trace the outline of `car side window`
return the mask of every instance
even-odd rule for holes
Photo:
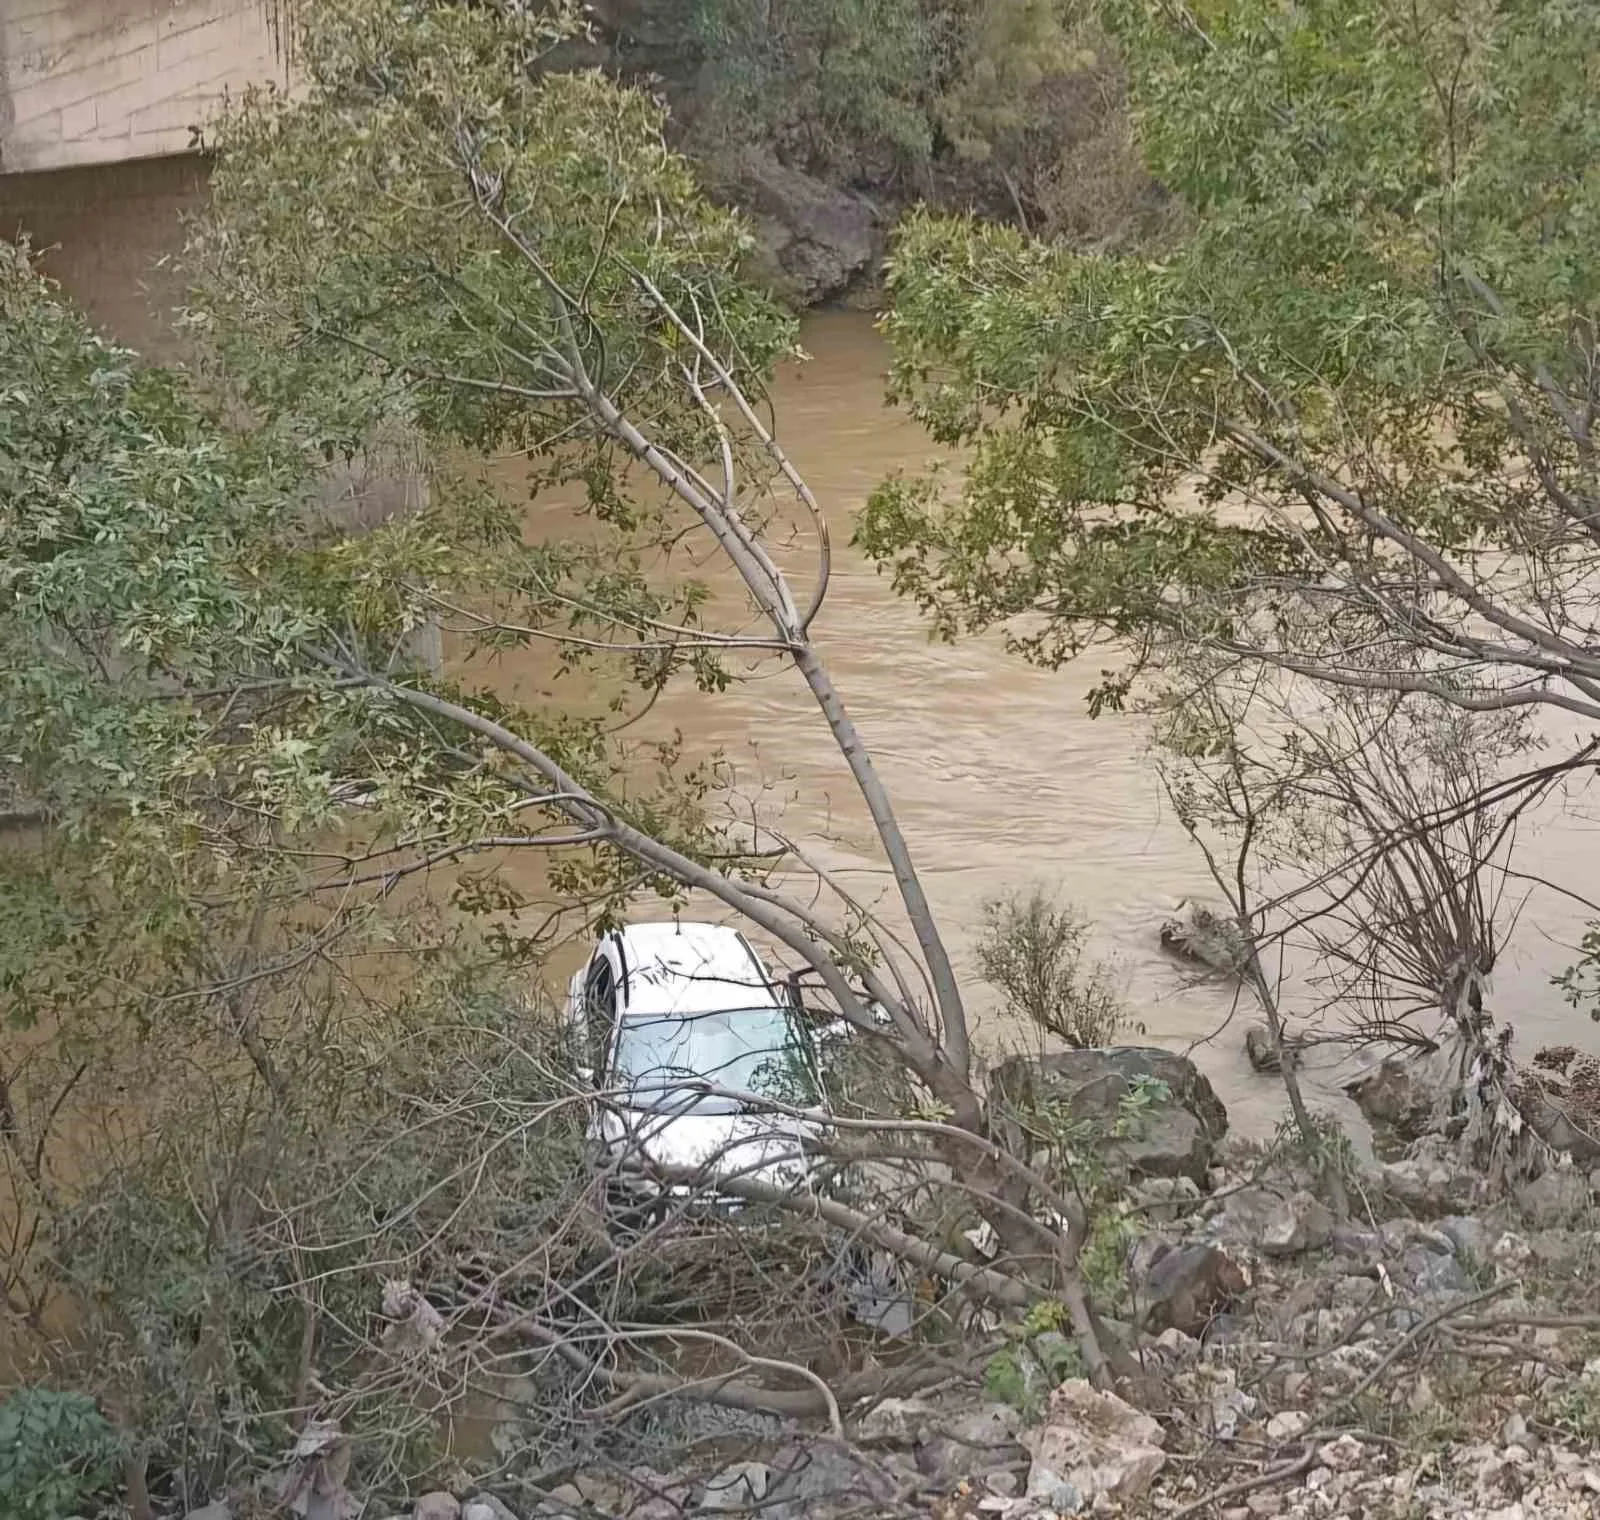
[[[589,1059],[597,1081],[604,1082],[607,1078],[605,1067],[617,1014],[616,987],[611,965],[604,957],[599,957],[591,968],[585,987],[585,1023],[589,1046]]]

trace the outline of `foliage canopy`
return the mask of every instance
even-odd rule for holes
[[[891,266],[896,393],[941,438],[972,446],[973,466],[954,506],[928,481],[901,479],[880,490],[860,531],[865,546],[950,629],[1032,614],[1023,642],[1036,657],[1055,661],[1107,635],[1146,652],[1156,631],[1335,682],[1430,691],[1466,705],[1552,704],[1600,716],[1600,650],[1594,641],[1597,486],[1592,421],[1595,409],[1596,72],[1600,18],[1562,0],[1497,5],[1383,0],[1220,0],[1191,10],[1128,0],[1109,9],[1131,71],[1137,127],[1154,174],[1188,206],[1188,227],[1156,255],[1092,256],[967,221],[917,216],[902,231]]]

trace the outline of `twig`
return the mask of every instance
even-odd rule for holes
[[[1219,1507],[1230,1500],[1242,1497],[1263,1488],[1294,1479],[1309,1471],[1316,1461],[1316,1445],[1309,1442],[1302,1455],[1294,1461],[1270,1469],[1251,1478],[1239,1480],[1185,1506],[1172,1514],[1168,1520],[1181,1520],[1210,1508]]]

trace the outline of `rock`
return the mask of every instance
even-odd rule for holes
[[[1590,1193],[1587,1178],[1570,1168],[1555,1168],[1513,1190],[1513,1197],[1517,1207],[1529,1224],[1536,1228],[1553,1228],[1569,1222],[1590,1208]]]
[[[885,1398],[861,1416],[856,1425],[856,1436],[863,1444],[913,1446],[920,1438],[922,1432],[936,1416],[935,1405],[917,1398]]]
[[[1192,1211],[1202,1196],[1200,1188],[1192,1177],[1181,1175],[1170,1177],[1148,1177],[1132,1190],[1129,1201],[1149,1219],[1156,1222],[1171,1222]]]
[[[1530,1456],[1537,1454],[1542,1444],[1539,1437],[1529,1428],[1526,1418],[1520,1413],[1513,1412],[1504,1422],[1501,1432],[1501,1443],[1508,1448],[1519,1448]]]
[[[1074,1484],[1051,1471],[1036,1466],[1030,1476],[1028,1497],[1039,1500],[1049,1514],[1056,1516],[1076,1516],[1085,1510],[1085,1502],[1081,1492]]]
[[[1509,1273],[1519,1273],[1531,1263],[1533,1255],[1529,1242],[1519,1235],[1508,1231],[1498,1235],[1490,1249],[1490,1260],[1495,1267]]]
[[[1405,1274],[1422,1297],[1450,1296],[1470,1290],[1475,1285],[1456,1255],[1439,1255],[1419,1246],[1406,1251],[1402,1264]]]
[[[1400,1056],[1389,1055],[1343,1087],[1372,1126],[1401,1141],[1415,1140],[1427,1132],[1431,1125],[1440,1095],[1437,1086],[1416,1065]]]
[[[1263,1253],[1270,1256],[1288,1256],[1323,1248],[1331,1240],[1334,1224],[1333,1214],[1317,1198],[1302,1189],[1283,1200],[1267,1221],[1259,1243]]]
[[[544,1520],[556,1520],[560,1517],[568,1517],[583,1511],[587,1503],[584,1493],[574,1483],[564,1483],[549,1491],[534,1511],[534,1515]]]
[[[1015,1497],[1021,1486],[1016,1472],[1009,1468],[1002,1468],[985,1472],[982,1482],[988,1491],[1002,1498]]]
[[[1114,1394],[1095,1391],[1087,1381],[1074,1378],[1052,1392],[1042,1423],[1026,1437],[1033,1460],[1026,1493],[1068,1514],[1056,1501],[1066,1487],[1075,1491],[1079,1508],[1091,1508],[1104,1499],[1125,1505],[1142,1498],[1165,1464],[1162,1427],[1150,1416],[1140,1413]]]
[[[1370,1267],[1383,1259],[1385,1252],[1385,1242],[1381,1234],[1346,1223],[1336,1223],[1330,1241],[1330,1248],[1339,1255]]]
[[[1360,1465],[1366,1455],[1366,1449],[1360,1441],[1352,1435],[1346,1434],[1318,1448],[1317,1459],[1321,1465],[1335,1473],[1351,1471]]]
[[[1456,1254],[1474,1262],[1487,1264],[1490,1260],[1493,1236],[1488,1226],[1479,1217],[1468,1215],[1450,1215],[1438,1221],[1438,1229],[1451,1243]]]
[[[900,1487],[894,1476],[877,1463],[833,1440],[806,1440],[768,1454],[769,1486],[760,1520],[775,1520],[821,1513],[832,1504],[863,1513],[888,1512]]]
[[[751,146],[736,163],[724,196],[736,200],[751,217],[758,244],[754,274],[784,299],[805,307],[845,295],[854,283],[874,272],[883,244],[876,207],[863,197],[835,188],[779,161],[768,149]]]
[[[725,1469],[707,1482],[699,1507],[702,1511],[713,1512],[744,1511],[761,1504],[766,1498],[770,1484],[770,1471],[765,1464],[755,1461],[744,1461]]]
[[[1296,1439],[1309,1425],[1309,1415],[1299,1410],[1285,1410],[1275,1415],[1267,1422],[1266,1433],[1268,1440],[1281,1442]]]
[[[1269,1074],[1281,1072],[1281,1060],[1277,1045],[1268,1026],[1261,1023],[1253,1023],[1246,1029],[1244,1043],[1245,1052],[1251,1068],[1259,1073]]]
[[[1156,1048],[1118,1047],[1101,1050],[1074,1050],[1037,1056],[1015,1056],[999,1064],[989,1086],[1010,1140],[1022,1154],[1025,1127],[1018,1118],[1051,1107],[1087,1129],[1087,1141],[1109,1168],[1147,1177],[1188,1177],[1203,1186],[1214,1147],[1227,1131],[1228,1113],[1208,1081],[1188,1058]],[[1171,1097],[1133,1105],[1127,1101],[1141,1083],[1163,1083]]]
[[[1156,1337],[1153,1344],[1168,1359],[1176,1362],[1189,1360],[1198,1351],[1200,1342],[1197,1338],[1170,1326]]]
[[[1198,1336],[1221,1309],[1234,1301],[1249,1288],[1249,1274],[1222,1248],[1208,1243],[1174,1247],[1156,1255],[1135,1289],[1143,1330],[1153,1335],[1172,1328],[1188,1336]]]
[[[1334,1219],[1328,1208],[1303,1188],[1284,1198],[1266,1188],[1252,1188],[1232,1195],[1214,1225],[1220,1238],[1256,1249],[1269,1257],[1285,1257],[1323,1248],[1333,1239]]]
[[[219,1500],[187,1512],[184,1520],[232,1520],[232,1511],[228,1502]]]
[[[1171,953],[1222,974],[1238,975],[1248,963],[1248,943],[1237,922],[1231,914],[1186,901],[1180,904],[1175,914],[1161,925],[1159,935],[1161,946]]]
[[[1215,1390],[1210,1401],[1211,1433],[1222,1441],[1233,1441],[1237,1436],[1240,1428],[1254,1413],[1257,1407],[1257,1400],[1234,1385]]]
[[[1528,1243],[1533,1259],[1541,1266],[1560,1274],[1571,1274],[1587,1261],[1593,1238],[1586,1232],[1556,1229],[1542,1231],[1531,1237]]]
[[[1423,1154],[1380,1165],[1377,1169],[1377,1180],[1401,1205],[1418,1218],[1428,1219],[1446,1215],[1467,1213],[1480,1201],[1481,1179],[1457,1165]]]
[[[518,1520],[516,1514],[502,1501],[492,1494],[484,1492],[472,1495],[463,1505],[461,1511],[461,1520]]]
[[[425,1494],[414,1501],[412,1508],[412,1520],[458,1520],[462,1508],[454,1496],[445,1491],[434,1491]]]
[[[935,1489],[949,1490],[980,1472],[1021,1472],[1028,1466],[1028,1453],[1019,1441],[1022,1418],[1012,1407],[995,1402],[972,1408],[956,1408],[935,1420],[914,1452],[917,1469]]]

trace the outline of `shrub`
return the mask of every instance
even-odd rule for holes
[[[1107,964],[1085,957],[1089,925],[1072,907],[1055,903],[1038,888],[987,903],[976,957],[982,976],[1038,1027],[1074,1047],[1087,1048],[1108,1045],[1130,1021]]]
[[[32,1387],[19,1389],[0,1405],[0,1513],[12,1520],[56,1520],[81,1508],[85,1500],[111,1487],[122,1452],[122,1440],[91,1398],[79,1393]]]

